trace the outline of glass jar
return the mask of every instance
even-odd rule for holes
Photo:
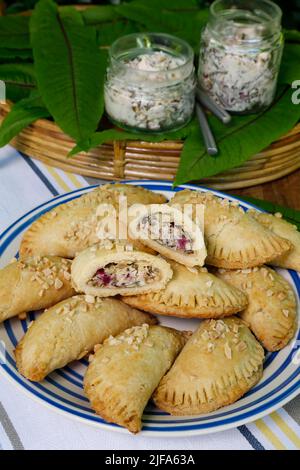
[[[193,113],[195,98],[195,89],[196,83],[192,48],[185,42],[178,38],[166,34],[152,33],[138,33],[122,37],[113,43],[110,49],[110,62],[107,72],[104,95],[106,112],[113,123],[123,128],[136,131],[151,132],[157,133],[162,131],[178,129],[188,123]]]
[[[255,113],[269,106],[274,99],[283,46],[283,38],[281,30],[281,9],[275,4],[268,0],[215,0],[210,8],[210,18],[202,35],[199,60],[198,77],[200,85],[207,91],[210,96],[228,111],[241,114]]]

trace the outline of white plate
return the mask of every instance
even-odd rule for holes
[[[203,434],[232,428],[258,419],[277,409],[295,397],[300,392],[300,333],[298,327],[297,336],[286,348],[277,353],[268,354],[264,366],[264,374],[261,381],[241,399],[232,405],[223,408],[207,415],[188,417],[172,417],[156,408],[151,404],[146,408],[143,420],[143,435],[172,437]],[[0,327],[0,341],[5,344],[5,352],[2,351],[3,359],[0,370],[20,388],[33,398],[53,409],[71,418],[111,431],[128,432],[118,426],[106,423],[91,410],[82,388],[82,378],[87,365],[85,360],[73,363],[62,369],[52,373],[41,383],[30,382],[20,376],[16,369],[13,351],[17,343],[21,338],[26,330],[29,322],[36,317],[33,312],[27,320],[21,321],[16,318],[4,322]],[[89,187],[59,196],[29,212],[12,224],[0,237],[0,268],[4,267],[17,254],[22,234],[40,215],[58,205],[71,200],[87,192],[93,188]],[[148,189],[162,193],[169,197],[173,195],[172,184],[167,182],[137,181],[127,183],[140,185]],[[160,317],[161,323],[180,329],[194,329],[199,321],[164,317]],[[300,281],[299,274],[293,271],[279,270],[292,285],[298,300],[300,295]],[[187,185],[175,189],[189,188],[202,191],[207,189]],[[253,206],[242,202],[240,203],[246,209]],[[216,195],[223,196],[220,192],[213,191]]]

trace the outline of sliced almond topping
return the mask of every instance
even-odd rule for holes
[[[278,299],[281,300],[285,300],[286,298],[286,294],[282,292],[281,291],[278,295]]]
[[[232,352],[231,348],[228,343],[229,342],[226,342],[224,348],[225,355],[228,359],[232,359]]]
[[[85,301],[90,304],[96,303],[95,302],[95,297],[91,295],[86,295],[85,297]]]
[[[71,275],[68,271],[64,271],[63,274],[64,278],[69,281],[71,279]]]
[[[52,272],[50,268],[46,268],[42,271],[45,276],[51,276],[52,274]]]
[[[285,317],[289,317],[289,310],[285,309],[283,309],[282,312]]]
[[[102,358],[101,362],[105,364],[109,362],[110,360],[110,358],[106,356]]]
[[[55,279],[54,286],[56,290],[58,290],[63,286],[63,282],[59,279],[57,279],[59,278]]]
[[[251,268],[246,268],[248,269],[242,269],[241,272],[243,274],[250,274],[251,272]]]
[[[241,341],[237,344],[237,348],[239,352],[241,352],[247,349],[247,345],[245,341]]]
[[[268,289],[266,293],[267,297],[270,297],[274,295],[274,293],[270,288],[269,291]]]

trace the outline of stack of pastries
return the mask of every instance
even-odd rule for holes
[[[107,421],[116,423],[134,433],[141,431],[143,411],[151,397],[159,408],[173,415],[196,415],[213,411],[238,400],[262,378],[265,351],[276,351],[286,346],[293,337],[297,328],[296,300],[292,286],[269,265],[300,270],[300,232],[278,215],[263,214],[253,210],[246,212],[236,203],[209,193],[187,190],[179,191],[169,202],[161,195],[136,186],[109,183],[48,212],[32,224],[23,237],[18,258],[0,271],[0,321],[16,316],[24,319],[28,311],[44,310],[28,328],[15,350],[16,362],[20,374],[32,381],[41,381],[51,372],[85,356],[90,359],[84,380],[84,390],[94,411]],[[174,220],[156,230],[154,237],[134,237],[130,232],[126,241],[120,238],[99,240],[99,204],[109,204],[118,212],[121,197],[126,196],[129,207],[141,203],[145,205],[137,224],[142,229],[156,228],[162,213],[174,214]],[[156,315],[200,319],[196,332],[180,331],[159,325]],[[190,232],[175,219],[187,203],[190,208]],[[204,209],[204,218],[200,221],[196,209],[200,204]],[[197,232],[201,244],[194,248],[193,239]]]

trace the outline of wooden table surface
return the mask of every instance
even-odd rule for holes
[[[300,170],[299,170],[291,174],[275,181],[244,189],[229,190],[229,193],[243,196],[251,196],[256,198],[263,199],[288,207],[295,209],[300,210]]]

